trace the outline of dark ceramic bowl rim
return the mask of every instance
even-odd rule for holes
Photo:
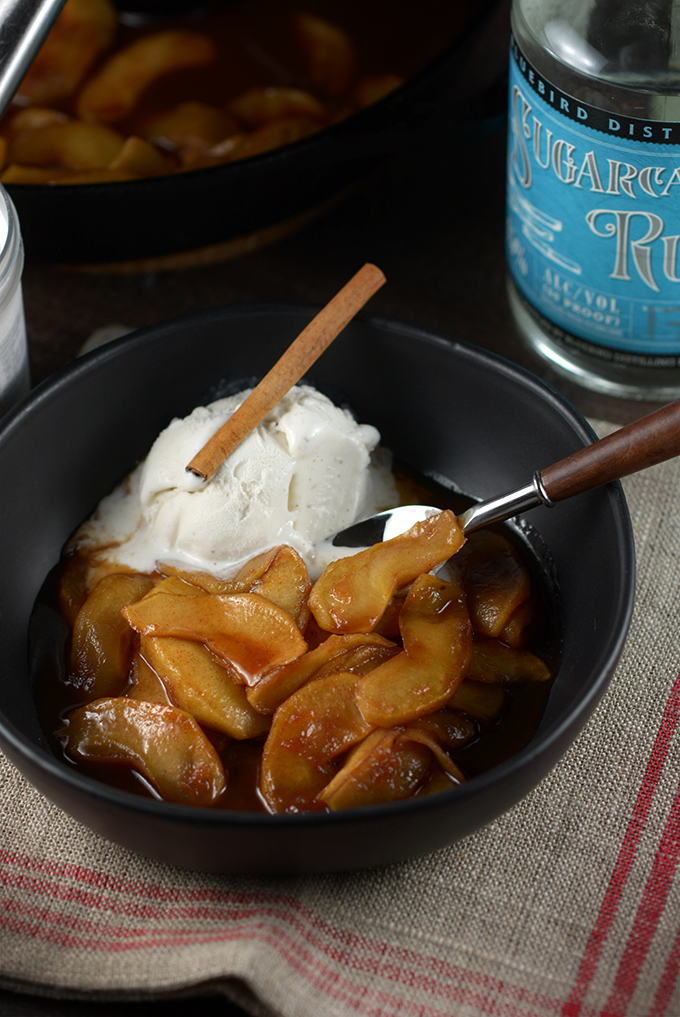
[[[80,791],[135,812],[207,826],[267,827],[272,826],[314,827],[353,823],[357,818],[388,817],[408,810],[414,814],[432,808],[432,796],[330,813],[270,814],[212,809],[168,803],[120,791],[74,770],[24,735],[0,711],[0,742],[41,770]],[[617,590],[619,624],[609,637],[608,650],[596,679],[577,698],[577,703],[512,757],[467,782],[437,795],[438,803],[476,797],[486,788],[532,768],[534,761],[568,739],[572,729],[578,733],[606,689],[625,644],[633,610],[635,579],[635,553],[631,522],[621,483],[609,485],[618,513],[620,553],[630,582]],[[35,408],[49,402],[63,386],[75,383],[81,375],[102,369],[108,360],[125,354],[125,348],[154,341],[154,334],[163,329],[192,322],[217,312],[227,317],[262,313],[301,313],[310,317],[319,307],[285,303],[239,304],[186,314],[133,332],[74,361],[40,384],[0,421],[0,446]],[[566,417],[586,443],[597,437],[587,420],[561,393],[526,369],[490,351],[396,319],[364,315],[360,320],[379,329],[396,330],[446,348],[458,355],[489,366],[516,380],[522,388],[542,393]]]

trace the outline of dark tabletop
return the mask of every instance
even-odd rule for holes
[[[266,301],[325,303],[366,260],[381,266],[388,282],[372,299],[367,311],[404,320],[490,349],[535,371],[568,396],[584,414],[624,423],[655,407],[597,396],[564,382],[523,348],[511,320],[506,297],[503,241],[505,136],[501,125],[482,138],[463,140],[457,136],[437,152],[411,154],[395,160],[329,213],[282,242],[235,260],[179,272],[129,275],[87,274],[28,263],[24,275],[24,295],[34,384],[72,359],[94,328],[118,322],[132,329],[185,313],[223,304]],[[172,1017],[186,1013],[187,1000],[93,1004],[0,992],[0,1014],[12,1017]],[[242,1012],[218,997],[196,1000],[202,1017],[238,1017]]]

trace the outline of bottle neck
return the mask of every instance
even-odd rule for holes
[[[512,12],[513,33],[521,49],[542,75],[562,91],[602,109],[648,120],[680,122],[680,0],[660,0],[655,4],[632,0],[623,4],[618,0],[568,0],[550,3],[543,0],[514,0]]]

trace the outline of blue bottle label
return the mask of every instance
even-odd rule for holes
[[[531,312],[556,340],[607,360],[643,366],[674,367],[680,365],[680,124],[631,118],[600,110],[554,88],[526,59],[513,38],[511,42],[506,235],[508,261],[513,280]]]

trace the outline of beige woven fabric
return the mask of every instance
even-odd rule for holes
[[[625,481],[638,552],[638,598],[629,642],[611,687],[581,737],[539,787],[506,815],[464,841],[424,859],[364,873],[288,880],[226,878],[169,868],[128,853],[80,827],[35,792],[6,760],[0,761],[1,873],[0,981],[8,988],[110,1000],[216,987],[257,1017],[597,1017],[678,1017],[680,1013],[680,788],[680,461],[674,461]]]

